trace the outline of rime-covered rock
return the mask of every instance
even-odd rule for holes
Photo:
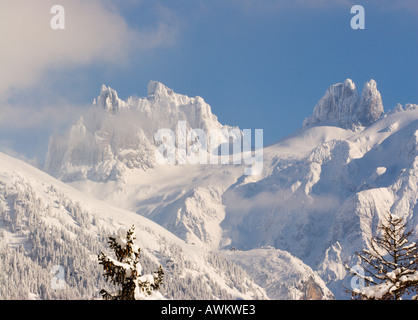
[[[355,125],[360,125],[367,126],[374,122],[381,116],[384,111],[381,96],[377,88],[376,82],[372,79],[365,84],[360,98],[358,94],[355,85],[351,79],[347,79],[342,83],[333,84],[319,101],[315,107],[312,115],[304,121],[303,126],[325,123],[333,123],[341,126],[345,128],[350,128]]]
[[[176,93],[159,82],[151,80],[148,85],[148,96],[143,98],[130,97],[125,101],[119,98],[117,93],[114,89],[103,85],[98,96],[85,116],[80,118],[64,135],[51,137],[45,163],[44,170],[54,176],[64,181],[74,181],[86,179],[94,181],[119,180],[125,170],[134,169],[146,170],[153,168],[157,165],[155,154],[158,143],[155,138],[155,134],[161,129],[170,129],[176,135],[176,139],[185,137],[182,130],[178,136],[179,121],[185,124],[186,135],[191,129],[201,129],[208,137],[211,130],[217,130],[221,133],[219,143],[215,147],[230,140],[231,127],[220,124],[216,116],[212,113],[211,108],[201,97],[190,97]],[[207,147],[204,151],[212,152]],[[179,146],[177,139],[175,147]]]

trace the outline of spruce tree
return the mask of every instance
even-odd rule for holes
[[[365,286],[351,291],[352,299],[373,300],[399,300],[410,297],[414,292],[415,294],[411,299],[417,299],[418,283],[418,244],[409,240],[414,234],[413,230],[406,231],[407,224],[403,219],[395,215],[389,213],[384,222],[378,226],[379,234],[371,239],[370,244],[370,249],[365,249],[360,253],[356,253],[362,263],[362,273],[352,270],[352,274],[364,280]]]
[[[102,264],[104,269],[104,277],[113,284],[121,287],[115,292],[111,293],[103,289],[100,293],[105,300],[131,300],[154,299],[164,299],[158,290],[163,282],[164,273],[160,265],[159,270],[151,275],[142,275],[142,267],[139,262],[140,252],[140,248],[134,244],[135,237],[134,226],[126,231],[120,228],[117,236],[109,237],[108,243],[110,247],[115,252],[116,259],[110,257],[102,252],[98,255],[99,264]]]

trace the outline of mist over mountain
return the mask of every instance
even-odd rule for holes
[[[185,124],[185,130],[197,128],[206,132],[210,130],[217,130],[221,133],[219,142],[215,147],[229,141],[231,127],[220,124],[207,103],[200,97],[191,98],[174,92],[159,82],[151,81],[148,86],[148,96],[144,98],[137,98],[131,97],[124,101],[119,98],[115,90],[104,85],[101,87],[100,94],[94,101],[91,109],[72,126],[65,136],[53,136],[50,140],[48,152],[45,163],[45,171],[64,181],[71,181],[83,179],[98,181],[119,180],[122,176],[124,171],[128,169],[150,169],[156,166],[155,152],[159,144],[154,135],[161,129],[167,129],[177,133],[179,121]],[[179,147],[177,139],[175,147]]]

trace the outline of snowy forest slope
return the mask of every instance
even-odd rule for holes
[[[21,161],[0,153],[0,229],[1,245],[0,250],[1,260],[0,289],[1,299],[90,299],[99,298],[99,291],[109,286],[104,280],[102,267],[98,264],[97,257],[100,251],[109,252],[107,245],[107,237],[116,233],[121,226],[128,227],[135,224],[137,238],[136,242],[141,249],[141,263],[146,274],[156,270],[161,263],[166,274],[161,291],[167,299],[270,299],[263,287],[257,284],[245,270],[222,252],[213,250],[204,245],[187,243],[154,222],[135,213],[118,208],[91,197]],[[273,297],[287,298],[291,291],[273,294]],[[325,287],[324,282],[320,281],[319,286]]]
[[[99,290],[106,286],[97,257],[101,250],[107,252],[107,237],[115,233],[119,227],[135,225],[137,232],[137,243],[142,249],[141,263],[147,273],[155,271],[161,263],[166,273],[166,282],[161,291],[169,299],[202,299],[267,298],[264,290],[254,283],[244,270],[228,260],[221,255],[183,241],[153,222],[134,213],[122,210],[86,196],[71,187],[16,159],[0,154],[0,216],[1,256],[2,271],[0,278],[1,298],[6,299],[85,299],[97,298]],[[53,266],[61,266],[63,271],[62,279],[66,284],[64,288],[51,288]]]

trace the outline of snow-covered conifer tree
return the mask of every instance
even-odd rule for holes
[[[131,228],[127,230],[123,228],[119,229],[117,236],[113,237],[109,237],[109,247],[114,250],[116,259],[110,257],[102,252],[98,257],[99,263],[103,265],[104,271],[104,275],[108,281],[115,285],[120,286],[119,291],[111,293],[103,289],[101,294],[105,300],[132,300],[155,299],[164,299],[158,290],[163,281],[163,277],[164,273],[161,266],[158,271],[152,274],[142,275],[142,267],[139,262],[140,250],[134,243],[135,238],[134,225]]]
[[[390,213],[386,218],[386,221],[377,228],[382,232],[370,240],[370,249],[364,249],[361,253],[357,253],[362,263],[364,274],[359,274],[359,272],[351,272],[356,276],[364,280],[366,285],[362,288],[357,288],[351,291],[353,299],[380,300],[400,300],[406,298],[417,299],[418,285],[418,243],[409,241],[413,234],[413,230],[406,231],[407,223],[401,218]]]

